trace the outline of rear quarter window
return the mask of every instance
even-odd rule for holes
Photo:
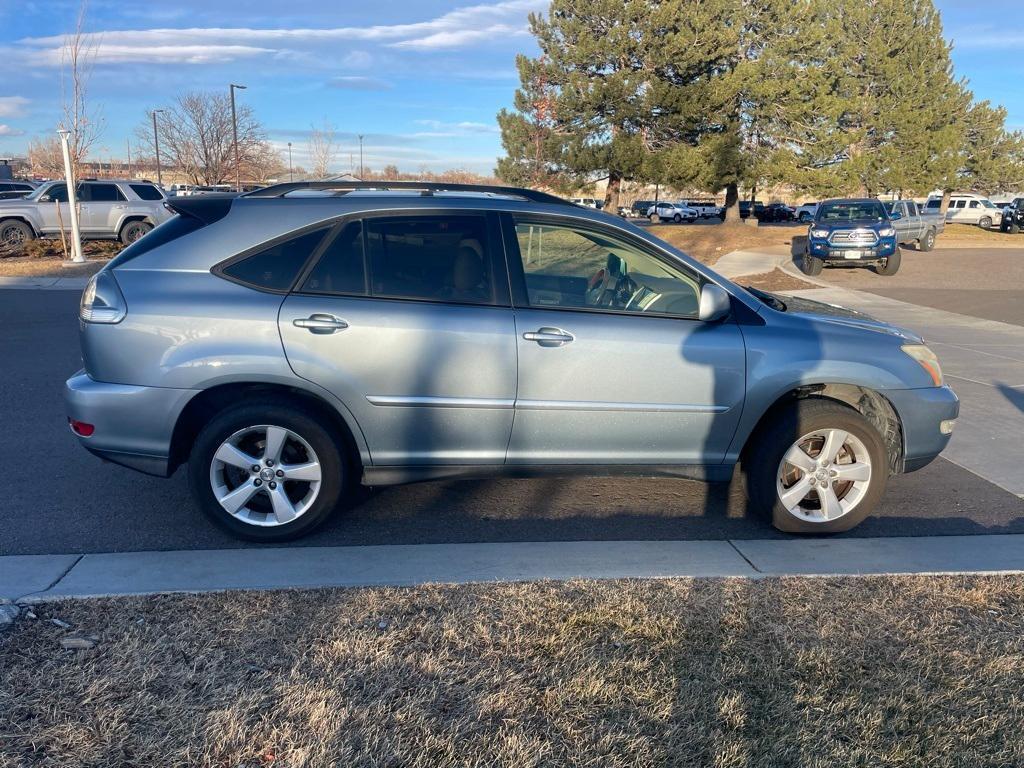
[[[287,291],[292,285],[304,266],[323,240],[328,229],[318,229],[275,244],[255,253],[233,261],[217,270],[228,279],[259,289],[274,291]]]
[[[146,184],[130,184],[130,188],[140,199],[148,201],[160,200],[163,199],[163,195],[155,186]]]

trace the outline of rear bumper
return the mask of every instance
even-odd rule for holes
[[[94,426],[95,430],[89,437],[76,436],[82,446],[101,458],[150,474],[167,476],[169,468],[168,460],[174,428],[181,411],[194,394],[194,390],[114,384],[95,381],[83,372],[78,372],[65,383],[65,405],[68,418]]]
[[[944,434],[941,429],[942,423],[957,419],[959,412],[959,400],[951,388],[945,386],[918,389],[888,390],[882,393],[890,401],[900,418],[902,424],[904,445],[903,472],[911,472],[924,467],[936,458],[949,442],[952,434]]]

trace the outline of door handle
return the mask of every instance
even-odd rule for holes
[[[543,327],[534,332],[526,332],[522,335],[525,340],[537,342],[540,346],[547,347],[557,347],[574,341],[575,337],[570,333],[562,329],[551,327]]]
[[[293,319],[293,325],[300,328],[304,328],[315,334],[332,334],[339,330],[345,329],[349,327],[348,323],[341,319],[329,314],[319,313],[315,313],[306,318]]]

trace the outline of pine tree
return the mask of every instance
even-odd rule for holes
[[[653,114],[645,62],[645,48],[649,43],[651,4],[648,0],[593,0],[585,4],[568,0],[553,0],[547,17],[531,14],[530,27],[543,54],[535,60],[521,55],[517,61],[521,83],[515,97],[515,112],[502,111],[498,117],[507,156],[499,161],[496,172],[503,180],[520,183],[529,180],[543,180],[550,186],[565,187],[593,181],[591,174],[602,171],[608,179],[605,208],[615,210],[622,181],[642,174],[645,157],[642,135]]]

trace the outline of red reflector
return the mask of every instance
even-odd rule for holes
[[[69,418],[69,425],[73,432],[82,437],[89,437],[94,433],[95,429],[94,425]]]

